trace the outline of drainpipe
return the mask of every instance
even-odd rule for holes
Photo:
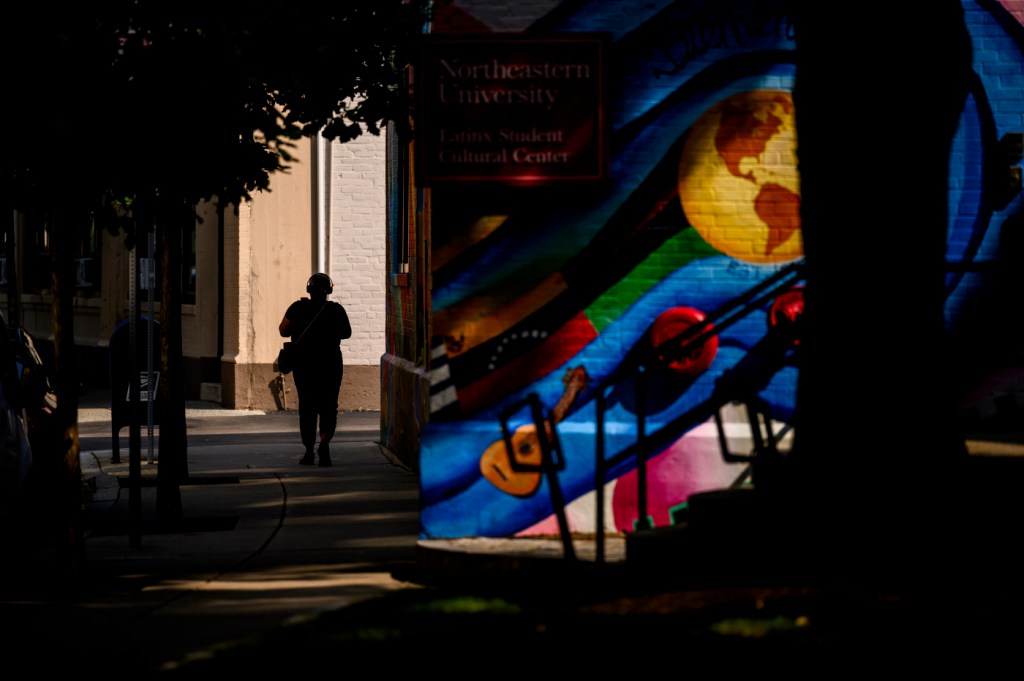
[[[327,208],[326,203],[330,194],[327,184],[327,155],[329,148],[329,142],[319,133],[315,136],[314,147],[314,152],[316,159],[316,182],[314,190],[314,195],[317,233],[315,247],[316,271],[326,273],[327,247]]]
[[[224,201],[217,196],[217,310],[217,346],[216,355],[218,363],[222,363],[224,355],[224,342],[225,328],[224,324],[225,294],[225,236]],[[219,375],[218,382],[222,382],[222,374]]]

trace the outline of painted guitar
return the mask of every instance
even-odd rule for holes
[[[511,437],[513,453],[508,452],[504,439],[499,439],[490,444],[481,456],[480,469],[485,478],[499,489],[511,495],[524,497],[533,494],[541,483],[541,471],[519,471],[511,469],[510,456],[515,456],[516,462],[528,465],[539,466],[542,461],[542,452],[535,424],[531,423],[517,428]],[[588,378],[585,368],[581,366],[574,369],[568,369],[563,379],[565,391],[555,406],[546,425],[549,441],[551,437],[550,428],[562,420],[578,394],[586,385]]]

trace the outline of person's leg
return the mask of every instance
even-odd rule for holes
[[[320,444],[317,451],[320,466],[332,466],[329,445],[336,431],[339,402],[339,396],[343,367],[340,352],[335,360],[327,367],[320,385],[322,391],[318,396],[318,409],[320,437]]]
[[[315,464],[314,453],[314,446],[316,442],[317,418],[316,396],[311,394],[310,377],[305,374],[307,373],[296,368],[293,373],[298,399],[299,423],[300,436],[304,449],[304,455],[300,460],[300,464],[311,465]]]

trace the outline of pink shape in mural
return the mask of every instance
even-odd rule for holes
[[[730,487],[743,472],[746,464],[725,463],[713,425],[709,423],[686,434],[661,454],[647,463],[647,512],[656,527],[673,524],[671,510],[681,506],[693,493]],[[638,517],[637,474],[635,470],[620,477],[616,482],[612,505],[616,530],[631,532]]]
[[[1006,10],[1016,18],[1019,23],[1024,24],[1024,3],[1020,0],[1002,0],[1001,3]]]

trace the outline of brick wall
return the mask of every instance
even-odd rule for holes
[[[342,344],[346,368],[342,397],[342,408],[380,408],[380,359],[385,349],[385,317],[386,247],[386,182],[385,177],[386,137],[367,133],[349,143],[330,143],[329,161],[326,171],[329,177],[328,256],[327,269],[335,283],[333,298],[345,306],[353,328],[353,337]]]

